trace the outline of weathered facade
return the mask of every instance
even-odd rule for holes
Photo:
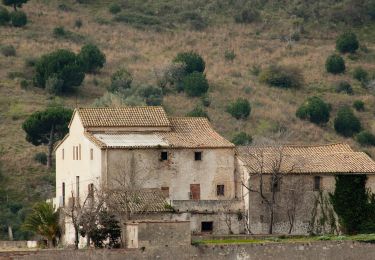
[[[280,234],[339,233],[337,218],[329,201],[328,194],[334,192],[335,186],[335,176],[342,174],[364,174],[368,176],[367,185],[370,190],[375,191],[375,162],[364,153],[353,151],[347,144],[332,144],[331,145],[305,146],[259,147],[242,147],[237,149],[237,169],[244,179],[243,192],[247,194],[245,201],[246,211],[249,217],[249,228],[251,233],[258,234],[265,234],[269,232],[270,214],[270,209],[267,203],[272,197],[272,176],[278,176],[278,181],[274,191],[275,197],[273,227],[273,233]],[[262,188],[263,199],[260,192]]]

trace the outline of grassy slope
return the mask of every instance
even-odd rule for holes
[[[331,120],[327,127],[318,127],[310,123],[298,120],[294,115],[297,108],[308,95],[319,95],[333,105],[333,116],[339,106],[345,104],[351,105],[354,99],[364,99],[367,108],[366,112],[357,113],[366,129],[375,131],[374,113],[375,109],[375,99],[350,78],[349,72],[343,76],[328,75],[324,70],[325,59],[334,49],[335,33],[316,31],[309,31],[308,36],[287,49],[286,43],[279,40],[281,34],[289,33],[291,21],[280,19],[264,24],[242,25],[234,24],[231,17],[215,16],[208,28],[202,32],[186,30],[182,27],[160,32],[153,30],[139,30],[124,24],[111,22],[112,16],[108,13],[106,4],[83,5],[71,4],[73,11],[65,12],[58,9],[56,1],[37,1],[31,0],[24,8],[28,15],[30,23],[22,29],[0,27],[0,45],[11,44],[17,48],[17,57],[0,57],[0,147],[3,147],[2,160],[5,173],[8,177],[8,186],[15,199],[21,199],[31,202],[51,195],[51,176],[44,168],[33,162],[32,157],[38,151],[42,151],[44,147],[34,147],[26,142],[21,125],[26,116],[34,111],[44,108],[50,101],[45,93],[39,89],[22,90],[19,85],[20,79],[12,79],[8,77],[9,72],[25,72],[27,78],[31,76],[24,64],[27,57],[36,57],[59,48],[68,48],[78,52],[84,41],[91,41],[97,44],[107,55],[107,64],[100,74],[87,76],[82,88],[77,95],[62,97],[62,102],[71,107],[90,105],[97,98],[104,94],[111,74],[118,68],[122,66],[129,68],[138,83],[155,83],[153,70],[169,63],[177,52],[193,49],[201,53],[206,61],[206,73],[211,85],[210,96],[212,101],[208,113],[216,130],[229,139],[238,131],[246,131],[253,135],[270,137],[282,129],[288,129],[288,141],[295,143],[305,143],[348,142],[357,149],[361,148],[350,139],[345,139],[335,134]],[[303,70],[306,83],[302,90],[280,90],[259,84],[255,76],[250,73],[250,68],[255,65],[266,66],[274,63],[296,65]],[[168,94],[164,100],[165,107],[170,115],[184,115],[199,103],[199,99],[188,98],[182,94]],[[250,118],[245,121],[237,121],[224,111],[228,102],[240,96],[251,100],[253,110]],[[366,35],[366,44],[373,52],[366,54],[361,53],[357,62],[347,59],[349,70],[360,64],[370,70],[375,71],[375,44],[371,35]],[[356,94],[352,96],[334,93],[331,83],[342,79],[352,81]],[[62,26],[75,33],[83,36],[83,40],[78,37],[72,40],[52,38],[52,30],[57,26]],[[234,50],[237,55],[233,62],[226,61],[223,53],[227,50]],[[79,29],[74,28],[74,23],[77,18],[83,19],[83,27]],[[98,17],[103,21],[109,21],[109,24],[98,23]],[[369,32],[371,28],[364,28],[362,32]],[[374,156],[375,149],[367,149]]]

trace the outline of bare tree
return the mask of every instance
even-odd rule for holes
[[[285,151],[284,146],[278,145],[267,146],[261,145],[244,147],[243,146],[242,151],[248,159],[246,166],[248,168],[250,176],[250,180],[254,178],[260,181],[257,183],[247,183],[243,182],[242,185],[250,192],[259,194],[262,201],[267,207],[269,214],[269,222],[268,233],[272,235],[273,231],[274,220],[276,205],[276,195],[280,188],[280,185],[284,175],[288,174],[294,171],[297,165],[291,160],[289,155]],[[270,193],[265,188],[266,182],[269,178],[270,184]]]
[[[289,226],[288,234],[291,234],[293,230],[295,223],[297,215],[297,211],[303,201],[303,183],[301,179],[297,176],[295,176],[295,180],[291,180],[291,183],[289,184],[289,188],[286,199],[286,209],[288,218]]]

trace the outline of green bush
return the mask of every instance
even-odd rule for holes
[[[37,152],[34,156],[34,160],[39,163],[45,165],[47,164],[47,157],[46,153],[42,152],[38,153]]]
[[[112,3],[109,7],[109,9],[108,9],[111,14],[116,14],[120,12],[121,12],[121,8],[118,4],[114,3]]]
[[[353,71],[353,78],[363,83],[367,83],[369,80],[369,76],[368,72],[361,67],[356,67]]]
[[[204,117],[209,118],[209,117],[206,111],[200,106],[196,106],[195,108],[186,114],[186,116],[191,117]]]
[[[7,57],[11,56],[15,56],[16,54],[16,50],[13,45],[5,45],[0,47],[0,51],[3,55]]]
[[[266,69],[262,70],[259,76],[259,81],[270,86],[281,88],[298,88],[302,86],[303,82],[303,77],[301,72],[298,68],[292,67],[284,67],[272,65]]]
[[[29,85],[29,81],[25,80],[27,79],[23,79],[20,81],[20,85],[21,89],[28,89]]]
[[[356,135],[356,141],[360,144],[364,146],[375,146],[375,135],[368,131],[362,131]]]
[[[190,25],[191,29],[199,31],[205,29],[208,25],[208,24],[205,18],[201,16],[198,12],[192,11],[189,11],[181,13],[180,20],[180,22],[184,23],[188,22]]]
[[[22,27],[26,25],[27,23],[27,18],[26,14],[22,11],[12,11],[10,15],[11,22],[14,27]]]
[[[239,119],[247,119],[251,112],[251,106],[249,101],[243,98],[238,98],[236,101],[232,102],[227,106],[227,110],[226,111],[231,114],[234,118]]]
[[[176,63],[182,63],[186,65],[185,69],[187,73],[199,72],[203,73],[205,69],[205,62],[202,57],[198,54],[194,52],[184,52],[182,53],[178,53],[176,57],[174,58],[173,62]]]
[[[62,37],[66,37],[67,35],[67,33],[64,27],[62,26],[57,26],[59,27],[55,27],[53,30],[53,36],[57,38]]]
[[[326,71],[333,74],[337,74],[344,73],[346,68],[344,59],[340,56],[336,54],[332,54],[327,58],[325,66],[326,67]]]
[[[129,72],[125,69],[121,69],[112,74],[111,79],[111,84],[107,90],[113,93],[120,91],[122,91],[126,89],[130,89],[132,84],[133,78],[130,72]]]
[[[79,18],[75,20],[74,27],[78,28],[78,29],[82,27],[83,25],[83,23],[81,19]]]
[[[184,91],[190,96],[194,97],[203,95],[204,94],[208,91],[209,85],[205,75],[202,73],[195,71],[192,73],[187,75],[183,80]]]
[[[208,94],[206,94],[201,97],[201,102],[204,107],[209,107],[211,103],[211,102],[210,98]]]
[[[335,90],[337,93],[341,93],[342,92],[350,95],[353,94],[353,89],[349,82],[345,81],[341,81],[337,83],[336,82]]]
[[[10,15],[7,9],[1,6],[0,7],[0,26],[3,25],[7,25],[9,23],[10,19]]]
[[[334,127],[337,133],[338,133],[346,137],[350,137],[357,133],[361,130],[361,124],[359,120],[354,114],[351,108],[347,106],[344,106],[339,109],[336,117],[334,121]]]
[[[72,91],[76,87],[80,86],[85,76],[84,71],[78,59],[76,54],[69,50],[61,49],[51,53],[43,55],[36,64],[35,69],[36,75],[35,73],[34,81],[37,86],[44,88],[46,87],[46,82],[50,77],[55,77],[63,81],[62,90],[64,93]]]
[[[103,67],[106,61],[106,59],[105,54],[101,52],[101,51],[96,45],[92,44],[87,44],[82,47],[80,52],[78,55],[78,57],[80,61],[81,62],[85,72],[89,73],[93,73],[97,71]]]
[[[25,61],[24,63],[26,67],[34,67],[36,64],[38,60],[37,58],[33,57],[27,57],[26,56]]]
[[[330,113],[330,106],[321,99],[322,98],[316,97],[310,97],[300,106],[296,112],[296,116],[301,119],[308,120],[316,124],[324,124],[328,122],[329,121]]]
[[[252,142],[252,136],[244,132],[240,132],[236,134],[235,134],[231,141],[233,144],[238,145],[250,145]]]
[[[339,52],[344,53],[354,53],[359,47],[359,43],[357,37],[354,33],[350,32],[345,32],[338,37],[336,41],[336,48]]]
[[[150,106],[157,106],[161,105],[163,100],[163,96],[162,89],[158,87],[150,86],[143,86],[138,89],[138,94],[143,98],[144,98],[145,103]]]
[[[236,23],[244,23],[248,24],[259,20],[260,18],[260,14],[256,9],[252,8],[253,9],[247,9],[243,10],[238,14],[234,17]]]
[[[361,100],[355,100],[353,103],[353,107],[358,111],[364,111],[365,109],[365,105],[363,101]]]
[[[233,61],[236,57],[236,55],[234,51],[234,50],[225,50],[224,55],[225,60],[229,61]]]
[[[62,93],[63,87],[63,80],[60,79],[55,76],[53,76],[47,79],[45,88],[48,93],[55,95],[59,95]]]

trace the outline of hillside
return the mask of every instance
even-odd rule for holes
[[[109,3],[116,1],[91,1],[81,4],[70,1],[53,1],[31,0],[21,8],[27,13],[29,21],[25,28],[0,27],[0,46],[13,45],[16,50],[16,56],[0,56],[0,154],[3,176],[0,180],[1,202],[7,201],[11,212],[0,212],[0,219],[8,219],[15,215],[21,221],[29,206],[35,202],[53,196],[54,176],[32,158],[38,152],[45,151],[46,147],[34,147],[26,141],[21,125],[25,118],[33,112],[45,108],[50,102],[58,102],[72,108],[79,106],[90,106],[99,98],[106,94],[111,74],[121,67],[127,68],[133,75],[135,85],[156,84],[155,71],[169,64],[178,52],[193,50],[201,54],[206,62],[206,74],[210,84],[209,95],[211,103],[206,109],[212,124],[219,133],[230,140],[238,131],[245,131],[255,138],[279,136],[281,131],[284,142],[303,144],[338,142],[347,142],[356,149],[365,151],[375,157],[375,148],[361,147],[351,138],[344,138],[336,134],[333,128],[333,119],[339,107],[343,105],[351,106],[354,100],[363,100],[366,108],[364,112],[355,112],[364,128],[375,133],[375,101],[374,90],[363,88],[359,82],[353,79],[351,72],[355,67],[361,66],[375,76],[375,24],[362,15],[364,7],[357,3],[362,1],[318,1],[314,4],[286,4],[281,1],[253,1],[260,15],[254,22],[246,24],[234,22],[234,18],[245,6],[246,1],[226,1],[222,0],[200,1],[185,1],[179,5],[176,0],[145,1],[135,0],[119,1],[123,11],[115,16],[108,11]],[[94,75],[87,75],[81,88],[74,94],[53,99],[44,90],[30,86],[21,89],[21,80],[32,81],[33,69],[24,64],[56,49],[65,48],[78,52],[85,42],[93,42],[105,53],[107,62],[102,70]],[[273,64],[292,65],[301,69],[304,77],[304,85],[299,89],[279,89],[260,84],[255,72]],[[327,73],[324,66],[326,58],[335,51],[335,40],[337,35],[349,28],[356,32],[362,46],[356,55],[345,55],[347,71],[344,75],[332,75]],[[327,125],[322,127],[297,118],[294,113],[306,98],[315,95],[319,96],[332,105],[331,119]],[[187,97],[184,93],[169,91],[164,95],[163,106],[170,115],[182,116],[201,103],[200,99]],[[227,104],[240,96],[250,100],[252,108],[250,118],[238,121],[226,112]],[[334,83],[345,79],[353,85],[354,95],[335,93]],[[63,37],[53,36],[53,29],[61,25],[70,33]],[[6,224],[0,224],[0,239],[6,235]],[[235,53],[233,59],[225,58],[227,52]],[[291,34],[298,34],[298,40],[289,40]],[[347,14],[348,10],[357,10],[359,15]],[[16,237],[20,238],[26,234],[16,231]],[[82,27],[75,26],[77,20],[82,20]],[[343,18],[335,21],[332,17]]]

